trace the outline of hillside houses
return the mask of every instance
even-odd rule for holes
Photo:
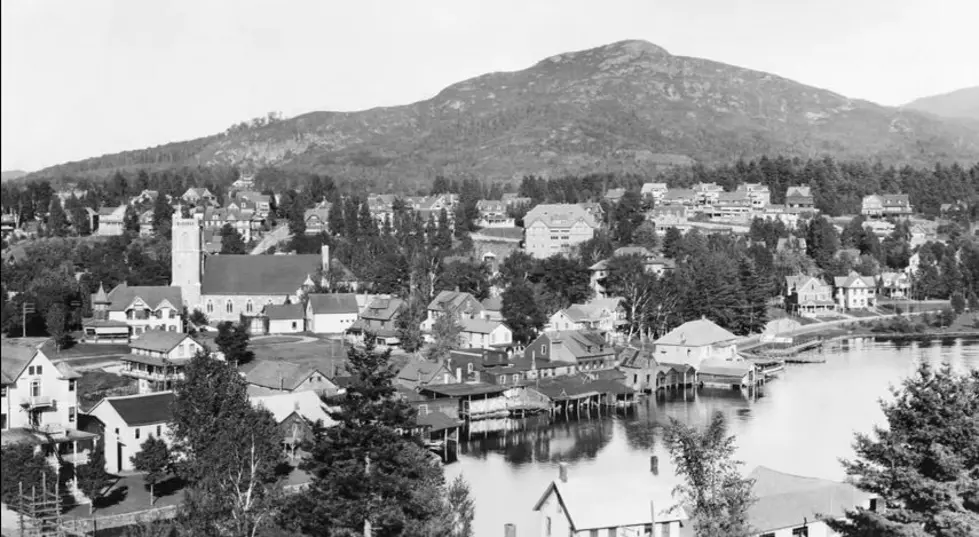
[[[785,205],[790,209],[795,209],[809,211],[814,210],[814,198],[811,192],[811,188],[807,186],[790,186],[786,192]]]
[[[787,311],[801,315],[809,315],[828,314],[836,311],[837,305],[834,299],[833,287],[818,278],[806,275],[799,275],[786,277],[786,288],[785,305]]]
[[[546,258],[559,253],[568,254],[574,246],[592,238],[599,225],[593,214],[580,205],[566,204],[542,204],[531,209],[524,217],[525,235],[525,250],[535,258]]]
[[[835,296],[838,307],[842,310],[859,309],[867,309],[873,307],[876,302],[876,280],[872,277],[866,276],[862,276],[855,272],[851,271],[849,275],[841,277],[834,277]]]
[[[370,300],[366,306],[360,312],[357,320],[348,328],[347,333],[356,341],[363,341],[367,334],[373,335],[376,343],[383,345],[397,345],[399,341],[397,335],[397,316],[405,306],[405,301],[399,298],[375,297]]]
[[[456,291],[440,291],[427,307],[427,316],[421,327],[424,332],[431,332],[437,318],[442,315],[450,315],[459,321],[466,319],[475,319],[482,316],[483,306],[475,297],[468,293]]]
[[[879,195],[875,194],[863,197],[861,208],[861,214],[865,216],[874,218],[889,217],[905,217],[913,213],[910,203],[908,195],[904,194],[885,194]]]

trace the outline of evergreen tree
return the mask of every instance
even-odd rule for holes
[[[464,260],[448,262],[445,266],[436,285],[436,289],[455,289],[472,294],[478,300],[483,300],[489,296],[490,285],[489,280],[490,275],[488,266],[484,263]]]
[[[872,435],[857,433],[854,447],[857,459],[843,461],[845,470],[857,487],[882,499],[885,508],[874,511],[860,508],[848,513],[844,522],[829,521],[832,528],[847,537],[896,536],[971,536],[979,527],[979,390],[979,370],[957,375],[947,364],[937,371],[923,361],[914,376],[904,381],[901,388],[893,390],[894,402],[881,402],[887,425],[874,427]]]
[[[215,339],[215,343],[228,362],[235,365],[242,365],[251,361],[255,355],[248,348],[250,337],[248,330],[242,323],[233,323],[229,321],[225,321],[218,325],[218,333]]]
[[[514,340],[523,343],[529,343],[543,328],[547,321],[547,317],[534,299],[535,292],[527,282],[517,281],[505,290],[502,296],[502,306],[501,313],[508,327],[512,330]]]
[[[66,336],[67,310],[63,303],[57,302],[48,306],[44,314],[45,326],[49,336],[55,341],[56,345],[59,349],[64,345]]]
[[[150,434],[140,447],[140,451],[131,457],[131,461],[135,470],[144,473],[144,480],[150,491],[150,506],[155,502],[155,486],[168,478],[167,472],[171,464],[169,448],[165,441]]]
[[[51,200],[48,211],[47,226],[47,232],[49,236],[59,237],[63,237],[67,235],[68,227],[68,223],[66,214],[58,197],[54,196]]]
[[[105,470],[106,464],[104,449],[104,442],[95,442],[93,448],[90,452],[88,461],[74,470],[79,490],[90,500],[89,509],[90,515],[94,510],[95,505],[106,488],[113,482],[114,478]]]
[[[642,208],[641,200],[638,193],[628,189],[613,209],[613,213],[612,217],[614,224],[616,242],[622,245],[627,245],[632,244],[634,231],[644,222],[645,218]]]
[[[451,314],[445,313],[438,316],[432,326],[432,335],[434,342],[428,349],[427,356],[429,360],[436,362],[442,362],[448,358],[451,350],[461,347],[461,335],[463,328],[457,319]]]
[[[753,262],[747,258],[742,258],[739,264],[739,278],[744,302],[736,332],[742,335],[762,332],[767,322],[767,303],[770,295],[769,291],[771,286],[766,276],[757,270]]]
[[[139,214],[132,205],[128,205],[125,211],[124,218],[124,231],[136,234],[138,234],[140,230]]]
[[[608,276],[604,282],[607,296],[623,297],[628,324],[628,339],[632,340],[634,336],[646,333],[647,329],[647,313],[652,304],[656,282],[656,277],[645,270],[645,261],[640,255],[621,255],[610,258],[607,266]]]
[[[824,268],[830,265],[839,247],[839,240],[837,232],[831,223],[824,216],[820,215],[814,218],[808,225],[807,242],[807,254],[815,261],[817,265]]]
[[[225,224],[221,229],[221,254],[248,254],[247,247],[241,234],[230,224]]]
[[[42,452],[35,453],[35,446],[29,443],[22,442],[5,445],[0,449],[0,490],[0,497],[5,504],[18,506],[20,498],[19,486],[22,484],[26,491],[35,488],[40,492],[42,488],[42,480],[50,492],[57,482],[57,475],[52,466]]]
[[[652,221],[645,221],[634,230],[632,243],[645,248],[654,252],[658,245],[659,241],[655,225]]]
[[[742,477],[739,469],[741,462],[734,460],[735,438],[727,435],[727,426],[723,414],[719,411],[714,414],[709,426],[702,432],[687,426],[672,417],[666,432],[665,441],[676,468],[675,473],[684,481],[675,490],[689,507],[689,514],[697,537],[747,537],[752,534],[748,521],[747,512],[754,500],[752,492],[753,481]]]
[[[399,341],[403,349],[407,352],[414,352],[421,348],[424,341],[420,326],[425,319],[427,312],[425,303],[413,297],[408,300],[406,304],[398,314],[395,322]]]
[[[680,244],[682,240],[682,233],[675,227],[671,227],[666,230],[663,242],[663,254],[668,258],[676,260],[680,252]]]
[[[450,224],[447,211],[443,209],[439,212],[438,217],[432,247],[442,252],[448,252],[452,247],[452,228]]]
[[[153,230],[156,234],[163,236],[169,239],[171,232],[172,217],[174,210],[168,202],[166,196],[161,192],[154,201],[152,220]]]

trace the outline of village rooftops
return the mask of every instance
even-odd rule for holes
[[[2,373],[2,381],[3,385],[8,385],[13,383],[21,374],[27,366],[29,361],[35,356],[47,340],[47,338],[22,338],[8,339],[4,338],[2,342],[0,357],[0,373]]]
[[[593,228],[599,227],[593,215],[584,207],[578,204],[542,204],[534,207],[524,216],[524,227],[528,228],[537,221],[541,221],[548,227],[570,227],[578,222],[582,222]]]
[[[496,321],[481,319],[462,318],[459,322],[462,327],[462,332],[482,334],[490,334],[495,330],[500,327],[503,323]]]
[[[456,383],[454,384],[428,385],[420,387],[419,391],[431,393],[443,397],[466,397],[502,393],[510,387],[484,383]]]
[[[871,288],[875,288],[876,284],[875,279],[870,276],[862,276],[853,270],[848,276],[834,277],[834,283],[836,287],[849,288],[854,286],[859,281],[865,286]]]
[[[191,358],[174,358],[172,359],[159,356],[154,356],[134,354],[128,354],[120,357],[119,361],[150,365],[158,367],[170,366],[174,366],[178,367],[187,365],[190,362]]]
[[[246,382],[255,386],[276,390],[284,390],[291,391],[297,388],[314,374],[318,373],[327,377],[314,366],[307,364],[303,365],[280,360],[263,360],[256,364],[245,376]]]
[[[824,518],[843,519],[847,510],[851,510],[869,500],[873,497],[851,485],[817,478],[797,476],[758,466],[747,476],[754,481],[753,490],[756,500],[748,509],[748,519],[755,533],[774,532],[779,529],[802,526],[806,521],[816,521]]]
[[[301,391],[303,392],[284,393],[251,397],[251,401],[257,406],[267,409],[273,416],[277,423],[281,423],[295,413],[312,423],[319,421],[326,428],[336,423],[330,416],[318,394],[312,391]]]
[[[107,404],[112,407],[126,424],[131,427],[170,422],[173,418],[172,407],[175,397],[173,392],[159,392],[155,393],[106,398],[95,405]],[[95,410],[94,406],[89,414]]]
[[[322,293],[320,294],[310,294],[308,297],[310,310],[314,314],[355,314],[359,313],[359,309],[356,299],[356,295],[352,293]]]
[[[404,301],[399,298],[374,298],[361,313],[361,318],[364,319],[386,321],[394,320],[400,310],[404,306]]]
[[[270,320],[291,320],[304,318],[304,313],[301,304],[282,304],[280,305],[267,305],[264,309],[264,315]]]
[[[464,305],[470,299],[477,304],[479,304],[471,294],[464,292],[442,290],[437,295],[428,306],[428,310],[440,312],[455,312]]]
[[[742,377],[755,369],[755,364],[751,361],[708,360],[703,360],[699,366],[698,373],[704,375],[708,375],[738,377]]]
[[[174,349],[186,339],[190,338],[189,334],[178,332],[174,332],[159,330],[148,330],[130,343],[130,349],[135,349],[166,353]]]
[[[590,378],[585,375],[580,374],[572,376],[541,379],[533,385],[534,389],[548,397],[553,401],[563,401],[580,399],[601,394],[634,394],[635,390],[614,379]]]
[[[165,305],[175,309],[181,308],[183,304],[182,297],[182,288],[174,286],[129,286],[125,283],[121,283],[105,295],[109,311],[123,311],[134,305],[137,299],[141,300],[147,307],[154,310]],[[93,297],[93,303],[102,299],[97,292]]]
[[[432,432],[436,432],[456,428],[461,426],[465,423],[460,420],[452,418],[440,411],[431,411],[424,414],[418,414],[416,418],[416,422],[420,427],[424,427]]]
[[[666,345],[698,347],[703,346],[733,343],[737,336],[705,318],[689,321],[674,329],[655,341],[655,345]]]
[[[405,364],[398,372],[397,379],[408,382],[417,382],[424,385],[433,381],[437,378],[439,374],[445,372],[443,366],[439,363],[419,358],[412,357]]]
[[[294,295],[308,279],[314,277],[320,269],[323,258],[320,254],[297,255],[236,255],[223,254],[208,257],[205,263],[205,268],[201,291],[203,295]]]

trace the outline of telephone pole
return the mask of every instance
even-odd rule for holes
[[[34,303],[30,302],[26,302],[22,304],[22,337],[26,338],[26,319],[28,313],[32,314],[36,312]]]

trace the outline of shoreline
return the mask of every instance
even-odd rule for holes
[[[845,334],[838,334],[831,337],[810,340],[789,348],[764,351],[747,350],[742,353],[753,360],[768,359],[781,359],[786,363],[823,363],[827,360],[823,356],[799,357],[800,354],[815,350],[823,351],[827,344],[855,339],[872,338],[879,341],[929,341],[964,338],[969,339],[979,339],[979,330],[961,331],[932,331],[908,333],[896,332],[868,332],[864,331]]]

